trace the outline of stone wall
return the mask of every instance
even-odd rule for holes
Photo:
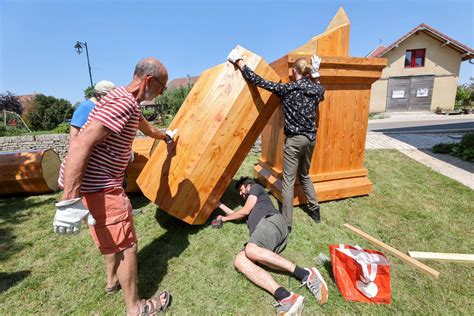
[[[48,134],[46,135],[24,136],[4,137],[0,137],[0,147],[2,152],[23,151],[35,149],[52,149],[59,154],[61,160],[64,158],[67,152],[68,142],[68,134]],[[261,150],[261,138],[259,137],[253,146],[251,152],[255,153],[259,153]]]
[[[68,134],[47,134],[45,135],[17,136],[9,137],[0,137],[0,148],[2,152],[23,151],[38,149],[53,149],[60,156],[61,160],[65,157],[67,151],[68,143]]]

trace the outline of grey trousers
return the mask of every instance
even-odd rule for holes
[[[283,174],[282,191],[282,212],[286,219],[289,226],[292,226],[293,212],[294,186],[297,174],[305,194],[309,202],[308,206],[310,211],[316,211],[319,207],[313,184],[309,175],[308,176],[312,156],[315,146],[315,141],[310,141],[305,135],[294,135],[286,137],[284,149]]]

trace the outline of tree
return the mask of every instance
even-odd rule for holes
[[[155,104],[159,105],[162,113],[166,113],[168,114],[175,115],[178,111],[181,106],[192,88],[192,85],[191,85],[168,89],[162,94],[164,95],[158,96],[155,100]]]
[[[52,130],[67,119],[71,118],[73,111],[73,109],[70,102],[64,99],[58,99],[52,96],[46,96],[41,94],[36,97],[37,106],[36,109],[32,112],[28,114],[28,119],[30,126],[33,130]]]
[[[456,93],[456,101],[460,103],[462,105],[467,105],[471,98],[471,93],[472,93],[471,89],[468,84],[463,84],[465,85],[458,85]]]
[[[90,86],[88,86],[84,91],[84,96],[86,100],[92,98],[94,95],[94,88]]]
[[[12,93],[8,91],[4,94],[0,94],[0,109],[3,113],[4,110],[14,112],[20,115],[22,114],[22,106],[17,97]]]

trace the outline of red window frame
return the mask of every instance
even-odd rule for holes
[[[410,50],[406,50],[405,59],[405,68],[407,68],[424,67],[425,63],[425,61],[426,49],[414,49]],[[421,58],[421,63],[417,64],[417,59]]]

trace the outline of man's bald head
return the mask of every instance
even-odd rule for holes
[[[161,62],[157,59],[152,57],[148,57],[143,59],[138,62],[135,68],[134,75],[135,77],[142,78],[147,75],[151,76],[157,79],[161,84],[166,85],[168,78],[168,73],[166,69]]]

